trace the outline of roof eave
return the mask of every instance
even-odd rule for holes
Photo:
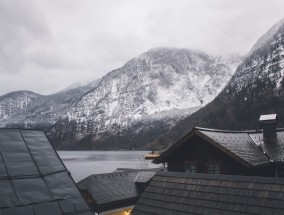
[[[135,196],[137,197],[128,198],[111,202],[105,202],[107,203],[98,204],[95,200],[94,206],[92,208],[96,213],[100,213],[105,211],[117,209],[123,207],[125,207],[133,205],[137,202],[140,197],[141,196]]]
[[[194,127],[191,131],[184,136],[177,142],[170,147],[169,149],[162,153],[159,157],[155,158],[152,162],[156,164],[167,162],[164,160],[167,159],[168,156],[178,148],[185,143],[185,141],[189,139],[194,133],[195,135],[196,128]]]

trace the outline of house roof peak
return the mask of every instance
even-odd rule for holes
[[[208,131],[216,132],[225,133],[245,133],[256,132],[256,130],[245,130],[241,131],[233,130],[226,130],[214,129],[208,128],[198,127],[194,127],[195,130]]]
[[[168,157],[173,153],[180,147],[185,144],[190,144],[190,140],[192,137],[197,135],[200,138],[206,141],[212,145],[225,153],[229,156],[246,166],[250,167],[269,164],[271,161],[276,162],[284,162],[284,154],[283,150],[274,150],[276,149],[280,149],[284,147],[284,129],[276,129],[277,137],[274,143],[272,148],[265,145],[263,139],[262,131],[251,130],[249,131],[237,131],[221,130],[195,127],[187,134],[184,137],[174,144],[166,151],[152,162],[157,163],[165,162]]]

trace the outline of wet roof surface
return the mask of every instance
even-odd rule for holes
[[[118,201],[120,200],[137,197],[139,195],[138,190],[135,185],[135,180],[137,176],[137,172],[119,172],[117,173],[108,173],[104,174],[92,175],[81,181],[78,184],[79,189],[87,189],[97,204],[101,204]]]
[[[77,183],[79,188],[79,189],[83,189],[88,190],[97,204],[102,204],[134,198],[137,198],[141,193],[135,183],[146,183],[152,179],[155,174],[157,170],[150,171],[152,170],[123,170],[122,170],[111,173],[99,174],[95,174],[88,177]]]
[[[44,132],[36,130],[0,129],[0,215],[16,215],[21,214],[30,215],[42,215],[47,214],[58,215],[71,213],[74,209],[74,204],[76,208],[76,214],[91,214],[88,207],[82,197],[69,173],[48,140]]]
[[[261,147],[264,152],[266,152],[269,157],[275,162],[283,162],[284,160],[284,131],[277,131],[277,134],[276,139],[272,140],[270,140],[268,144],[263,141],[263,137],[262,133],[251,133],[249,134],[253,141]]]
[[[146,183],[150,181],[152,179],[156,172],[154,171],[139,171],[135,180],[136,183]]]
[[[192,174],[168,172],[158,172],[154,177],[147,188],[138,201],[133,210],[133,215],[185,215],[197,214],[204,215],[217,215],[224,214],[228,215],[255,214],[270,214],[279,215],[284,214],[284,179],[256,177],[235,176],[200,174]]]
[[[257,165],[266,163],[271,162],[259,148],[251,138],[247,132],[242,132],[238,133],[234,132],[221,132],[209,131],[200,129],[199,132],[200,132],[208,137],[223,147],[247,162],[248,163],[252,165]]]
[[[276,132],[277,139],[263,142],[263,135],[262,131],[228,131],[211,129],[201,128],[196,127],[192,131],[179,141],[171,147],[158,158],[154,160],[155,163],[164,162],[171,153],[177,149],[180,145],[185,144],[190,144],[190,139],[194,133],[205,139],[218,148],[234,158],[245,163],[246,165],[251,166],[256,166],[274,162],[284,162],[284,130],[279,128]]]

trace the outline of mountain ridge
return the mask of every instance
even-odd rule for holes
[[[279,116],[278,125],[284,127],[284,67],[284,19],[283,19],[275,25],[256,42],[249,53],[244,59],[226,86],[214,100],[204,107],[190,116],[183,119],[170,131],[162,137],[162,141],[168,144],[175,142],[189,131],[194,126],[228,130],[246,130],[259,129],[258,119],[260,115],[276,113]]]
[[[84,148],[108,147],[109,143],[108,139],[118,143],[112,148],[128,147],[124,142],[138,141],[136,137],[145,135],[150,137],[142,141],[141,146],[134,144],[136,148],[144,148],[156,139],[161,134],[170,128],[179,120],[191,114],[205,104],[211,101],[221,90],[232,75],[232,70],[222,61],[231,60],[206,54],[206,53],[187,49],[169,48],[154,48],[128,61],[121,67],[110,72],[97,82],[95,87],[93,86],[84,91],[78,91],[79,88],[71,89],[67,92],[74,90],[78,93],[71,93],[69,98],[64,90],[51,96],[46,96],[33,105],[29,112],[21,117],[11,119],[6,126],[41,127],[47,131],[51,139],[58,148],[73,148],[78,144]],[[157,131],[156,134],[152,134],[151,128]],[[115,139],[118,135],[121,140],[120,142]],[[232,62],[240,60],[236,57]]]

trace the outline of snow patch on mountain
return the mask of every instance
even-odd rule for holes
[[[102,78],[98,86],[82,97],[76,100],[68,110],[67,115],[70,120],[74,120],[80,124],[81,130],[87,130],[87,122],[92,121],[95,125],[91,132],[99,132],[111,129],[112,125],[118,125],[123,128],[130,127],[132,123],[152,116],[154,117],[164,112],[168,112],[166,117],[170,117],[170,111],[181,111],[185,109],[193,108],[197,109],[213,100],[218,93],[222,90],[230,78],[232,72],[229,67],[222,63],[216,58],[200,52],[185,49],[163,48],[155,48],[133,59],[120,68],[111,72]],[[182,112],[176,120],[177,120],[185,113]]]
[[[224,87],[232,76],[234,68],[239,64],[241,58],[237,55],[228,57],[212,56],[202,52],[185,49],[167,48],[154,48],[129,61],[122,67],[112,71],[99,80],[94,81],[85,85],[74,85],[54,94],[46,96],[39,96],[30,100],[21,113],[12,110],[17,114],[10,114],[5,120],[5,124],[19,124],[25,127],[35,127],[44,125],[50,136],[61,144],[63,140],[68,144],[80,141],[91,134],[89,142],[99,141],[110,136],[116,136],[130,135],[129,138],[138,133],[156,131],[163,132],[172,127],[180,120],[196,111],[213,100]],[[160,133],[154,134],[145,133],[150,139],[158,137]]]
[[[276,91],[280,87],[283,82],[284,64],[284,18],[280,22],[275,25],[265,34],[259,39],[252,49],[249,54],[240,66],[228,85],[227,92],[231,91],[231,93],[235,94],[239,92],[244,88],[250,87],[255,88],[259,86],[260,84],[275,88]]]
[[[9,118],[20,113],[28,108],[29,104],[38,98],[42,96],[41,95],[28,91],[16,91],[0,96],[0,125],[2,120]]]
[[[284,22],[284,18],[283,18],[279,21],[268,30],[265,34],[260,37],[250,51],[249,55],[253,53],[255,51],[261,48],[262,47],[271,40],[272,40],[274,35],[278,33],[277,32],[282,26],[283,28]]]

